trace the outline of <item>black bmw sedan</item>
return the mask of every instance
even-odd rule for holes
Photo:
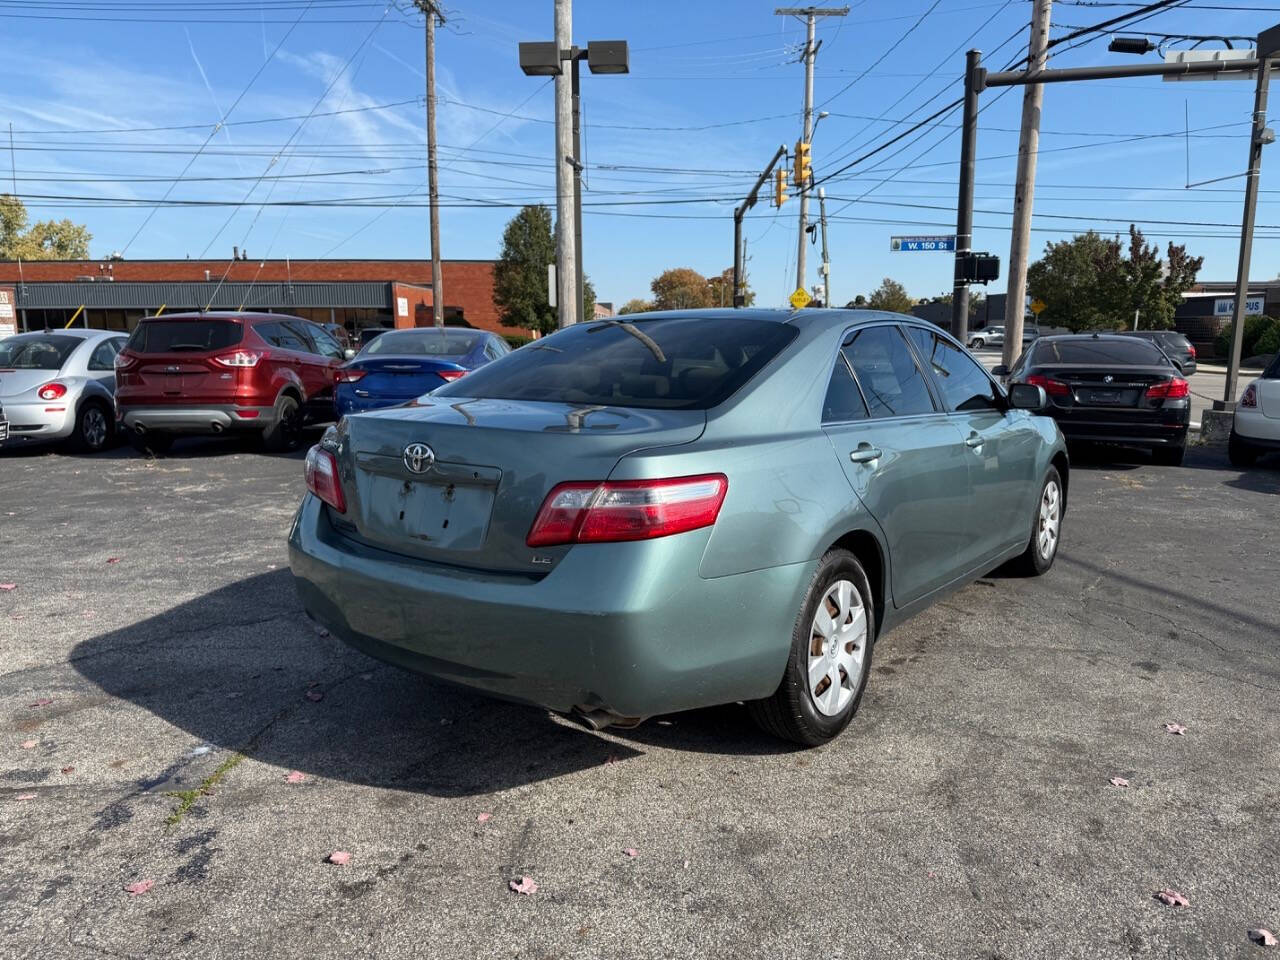
[[[1079,334],[1039,338],[1029,346],[1010,371],[999,365],[992,372],[1012,383],[1026,383],[1043,387],[1051,403],[1045,412],[1055,419],[1068,443],[1091,442],[1150,448],[1155,463],[1180,465],[1184,455],[1190,415],[1189,386],[1177,367],[1160,348],[1145,339],[1108,334]]]

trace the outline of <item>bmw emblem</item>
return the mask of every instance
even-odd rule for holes
[[[403,461],[407,469],[414,474],[422,474],[428,471],[435,462],[436,456],[432,448],[424,443],[416,442],[406,446],[403,451]]]
[[[1104,383],[1112,383],[1114,379],[1113,375],[1106,375],[1102,378]]]

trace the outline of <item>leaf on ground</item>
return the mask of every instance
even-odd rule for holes
[[[129,885],[123,889],[131,896],[138,896],[148,892],[154,887],[154,881],[150,879],[146,879]]]
[[[1189,907],[1189,902],[1183,894],[1171,888],[1165,888],[1155,892],[1154,897],[1167,905],[1177,907]]]
[[[478,814],[476,819],[478,823],[483,824],[487,822],[492,818],[492,814],[487,812],[483,812]]]
[[[324,638],[331,636],[330,631],[319,625],[315,625],[314,630],[317,636]]]
[[[31,749],[35,748],[38,744],[37,740],[32,739],[24,741],[20,744],[22,749]]]
[[[605,760],[605,764],[613,764],[617,762],[619,758],[613,754],[608,754]]]
[[[1166,731],[1171,734],[1180,736],[1185,735],[1187,729],[1185,726],[1175,723],[1166,723],[1164,727]]]
[[[1276,946],[1278,941],[1276,935],[1270,930],[1264,928],[1250,929],[1248,935],[1253,942],[1261,946],[1272,947]]]
[[[52,698],[42,697],[29,705],[29,707],[34,708],[47,706],[54,702]]]
[[[287,783],[294,784],[303,782],[306,778],[305,774],[295,770],[286,775],[285,780]]]
[[[20,801],[28,801],[36,799],[37,795],[34,793],[23,793],[25,794],[20,794],[15,797],[15,800]]]
[[[17,585],[16,583],[0,583],[0,590],[6,591],[10,591],[16,589]]]
[[[61,768],[60,772],[65,775],[70,774],[75,772],[75,766],[66,766]]]
[[[342,866],[347,865],[350,861],[352,855],[346,851],[339,850],[331,853],[327,859],[329,863]]]
[[[519,895],[530,896],[537,892],[538,886],[537,882],[530,877],[526,876],[522,876],[519,881],[513,880],[509,881],[509,889]]]
[[[630,858],[634,858],[638,857],[639,853],[638,849],[630,847],[623,849],[623,853],[626,857]]]
[[[186,757],[191,758],[202,756],[211,752],[212,748],[208,745],[199,745],[188,752]]]
[[[120,557],[109,557],[106,561],[107,564],[115,564],[120,562]]]
[[[323,699],[324,695],[323,691],[317,689],[307,690],[305,695],[307,700],[314,702],[318,702]]]
[[[1130,780],[1119,776],[1110,778],[1109,782],[1113,787],[1126,788],[1130,786]]]

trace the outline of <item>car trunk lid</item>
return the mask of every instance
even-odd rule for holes
[[[357,389],[374,396],[412,399],[441,385],[445,380],[440,375],[440,371],[457,372],[465,369],[458,364],[446,359],[439,360],[422,358],[389,356],[362,358],[352,361],[345,369],[365,371],[365,375],[356,383]]]
[[[36,369],[17,369],[0,367],[0,397],[14,397],[28,392],[43,384],[57,379],[60,370]]]
[[[1280,378],[1273,377],[1269,378],[1265,377],[1257,380],[1257,391],[1259,407],[1264,415],[1269,418],[1280,418]]]
[[[540,576],[549,572],[569,547],[529,548],[524,541],[546,494],[559,482],[605,480],[620,458],[637,450],[692,442],[705,430],[706,416],[702,410],[663,410],[511,400],[434,398],[427,396],[411,405],[347,417],[340,457],[340,475],[348,505],[345,515],[331,515],[338,530],[366,544],[411,557],[486,571]]]
[[[1125,367],[1061,364],[1049,366],[1037,366],[1036,372],[1067,385],[1071,392],[1067,397],[1055,396],[1053,401],[1076,407],[1084,407],[1133,409],[1148,406],[1159,406],[1162,401],[1146,399],[1146,392],[1153,384],[1169,380],[1178,375],[1176,370],[1164,367],[1146,366]]]

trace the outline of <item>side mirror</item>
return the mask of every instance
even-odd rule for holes
[[[1009,397],[1011,407],[1036,412],[1042,412],[1049,407],[1047,394],[1043,388],[1037,385],[1018,383],[1010,386]]]
[[[1009,370],[1007,366],[1003,364],[999,364],[992,368],[991,371],[992,376],[999,378],[1008,376]]]
[[[349,360],[353,359],[356,355],[356,350],[352,348],[348,347],[343,350],[344,359]]]

